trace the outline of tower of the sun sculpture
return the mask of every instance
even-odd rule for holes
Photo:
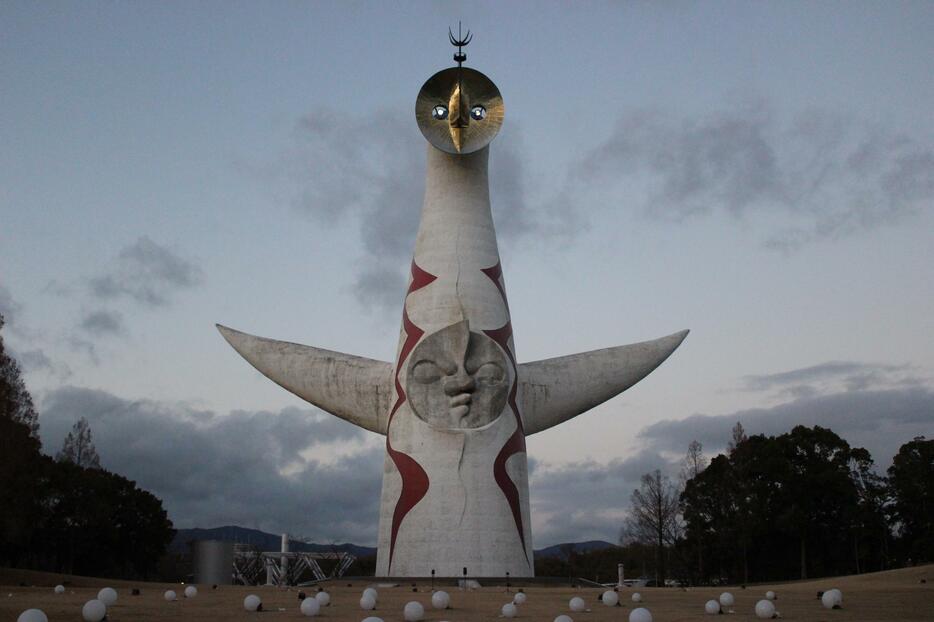
[[[462,66],[465,40],[452,37],[458,65],[438,72],[425,83],[416,99],[415,116],[428,145],[425,196],[403,308],[399,344],[394,362],[377,361],[307,346],[256,337],[218,325],[223,336],[246,360],[274,382],[325,411],[387,438],[380,513],[377,576],[457,576],[465,566],[471,576],[533,576],[533,566],[525,437],[564,422],[626,390],[656,368],[682,343],[687,330],[655,340],[528,363],[518,363],[489,199],[488,170],[489,145],[503,123],[504,105],[498,88],[482,73]]]

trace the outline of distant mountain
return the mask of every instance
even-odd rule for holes
[[[264,551],[279,551],[281,547],[281,535],[270,534],[262,531],[234,526],[224,526],[207,529],[198,528],[188,529],[178,529],[169,549],[170,552],[179,553],[189,552],[189,542],[205,540],[218,540],[253,545]],[[366,557],[376,554],[376,548],[347,543],[339,544],[319,544],[290,540],[290,551],[324,552],[335,551],[348,552],[357,557]],[[617,546],[605,541],[595,540],[583,542],[559,544],[533,551],[536,558],[552,557],[566,559],[569,550],[580,553]]]
[[[534,554],[536,558],[547,558],[551,557],[555,558],[566,559],[570,550],[576,553],[583,553],[595,550],[610,548],[615,548],[618,546],[605,541],[596,540],[577,543],[566,543],[554,545],[543,549],[535,550]]]
[[[262,551],[279,551],[281,547],[281,536],[260,531],[236,526],[224,526],[207,529],[198,528],[188,529],[178,529],[174,538],[169,547],[169,552],[180,553],[189,551],[189,543],[193,541],[210,540],[218,540],[253,545],[257,547]],[[376,548],[356,545],[351,543],[335,544],[319,544],[290,540],[289,545],[290,550],[297,552],[327,552],[331,551],[348,552],[357,557],[364,557],[376,554]]]

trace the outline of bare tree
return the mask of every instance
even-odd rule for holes
[[[99,457],[92,441],[90,426],[86,419],[82,417],[75,423],[71,432],[65,437],[61,451],[56,455],[56,460],[71,462],[81,467],[101,469]]]
[[[689,445],[686,455],[682,462],[682,466],[680,474],[680,481],[679,500],[686,487],[688,482],[696,477],[707,467],[708,461],[703,452],[702,444],[698,440],[693,440]],[[703,543],[700,538],[700,534],[697,534],[697,564],[698,576],[703,576]],[[683,532],[684,522],[679,504],[679,510],[678,523],[682,528]]]
[[[702,445],[699,441],[694,440],[689,444],[686,456],[682,461],[682,466],[680,475],[682,490],[686,482],[697,476],[706,468],[708,461],[704,455]]]
[[[732,454],[738,445],[747,440],[747,436],[741,422],[737,422],[731,432],[731,440],[728,445],[728,453]]]
[[[665,561],[663,551],[665,546],[673,544],[676,539],[679,528],[678,521],[678,492],[668,477],[657,470],[642,476],[640,489],[635,490],[631,497],[632,508],[628,526],[630,534],[639,541],[654,546],[655,552],[656,581],[659,586],[664,585],[665,575]]]

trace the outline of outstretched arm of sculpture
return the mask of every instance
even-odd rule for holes
[[[572,418],[621,393],[642,379],[662,363],[681,343],[689,332],[685,330],[654,340],[521,364],[518,371],[521,388],[521,408],[526,436],[545,430]]]
[[[230,345],[261,373],[284,388],[308,402],[334,415],[370,431],[385,434],[387,415],[393,392],[391,363],[364,358],[298,344],[253,336],[218,324],[217,328]]]

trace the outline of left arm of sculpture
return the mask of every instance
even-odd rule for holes
[[[340,418],[371,431],[385,435],[390,401],[393,395],[392,367],[390,363],[293,343],[253,336],[218,324],[218,329],[231,346],[253,366],[267,377],[304,400]]]
[[[685,330],[659,339],[527,363],[519,365],[519,375],[522,416],[526,436],[545,430],[572,418],[612,398],[638,382],[662,363],[684,340],[689,331]]]

